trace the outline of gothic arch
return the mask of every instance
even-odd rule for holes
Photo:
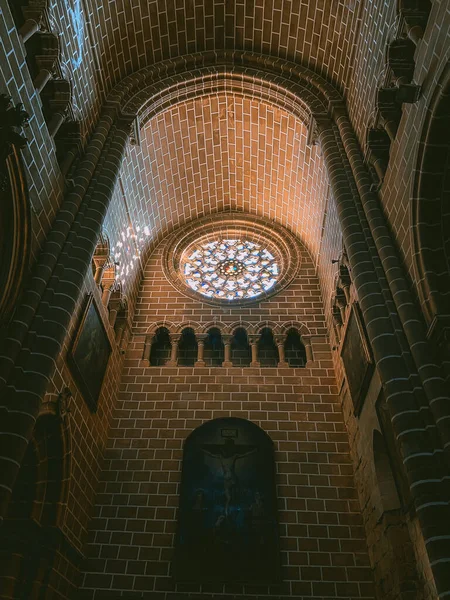
[[[430,325],[436,316],[450,316],[450,136],[450,63],[447,63],[428,108],[419,147],[412,203],[412,224],[414,255],[414,262],[417,276],[419,296],[426,321]]]

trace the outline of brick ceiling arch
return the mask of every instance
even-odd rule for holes
[[[51,3],[51,18],[53,26],[61,38],[64,57],[72,79],[80,110],[84,114],[97,110],[107,93],[123,78],[148,66],[170,59],[174,60],[198,52],[254,52],[261,55],[290,60],[313,69],[343,89],[351,74],[351,65],[359,22],[358,4],[351,0],[335,0],[328,2],[321,0],[292,0],[244,2],[177,0],[110,0],[100,3],[84,2],[67,12],[72,3]]]
[[[342,97],[334,87],[309,69],[286,61],[249,53],[201,53],[146,68],[126,78],[110,93],[107,104],[109,111],[138,116],[141,145],[130,148],[123,162],[119,192],[126,204],[128,235],[133,230],[138,247],[132,260],[124,260],[123,232],[116,249],[116,260],[121,262],[120,277],[124,278],[135,268],[138,254],[145,263],[150,251],[167,232],[189,221],[210,213],[231,210],[243,211],[277,221],[295,233],[316,260],[319,254],[328,192],[327,175],[317,147],[309,145],[307,128],[311,115],[323,115],[343,105]],[[129,253],[135,252],[131,244]]]
[[[130,146],[121,168],[120,189],[116,193],[123,196],[143,264],[164,235],[183,224],[208,214],[226,211],[242,211],[276,221],[296,234],[316,260],[320,251],[323,221],[328,197],[328,179],[318,146],[308,145],[308,130],[303,120],[285,108],[275,106],[256,97],[222,91],[213,95],[195,97],[176,103],[148,119],[141,132],[141,146]],[[112,248],[120,265],[120,277],[127,277],[126,268],[131,262],[125,255],[123,241],[118,240],[119,247]]]

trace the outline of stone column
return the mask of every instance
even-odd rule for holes
[[[153,334],[146,337],[144,345],[143,360],[150,362],[150,359],[151,349],[155,336],[155,334]]]
[[[205,341],[209,335],[205,334],[199,334],[197,335],[196,335],[198,346],[198,353],[197,360],[194,364],[195,367],[203,367],[205,366],[204,355],[204,347]]]
[[[250,365],[252,367],[260,367],[260,364],[258,360],[258,347],[259,336],[255,335],[250,335],[249,337],[248,335],[249,342],[251,346],[251,351],[252,359]]]
[[[303,338],[304,346],[305,344],[306,359],[307,361],[306,366],[314,360],[313,355],[312,349],[311,340],[310,338]]]
[[[51,137],[55,137],[59,129],[63,123],[66,117],[68,106],[68,104],[62,101],[56,109],[47,125],[49,134]]]
[[[400,449],[410,485],[438,592],[442,596],[450,592],[448,572],[443,570],[439,559],[447,555],[435,532],[450,539],[450,515],[448,503],[441,501],[447,494],[443,481],[447,472],[436,458],[436,446],[435,433],[429,425],[434,417],[445,443],[450,437],[438,418],[448,414],[448,389],[439,370],[430,363],[425,329],[412,301],[406,278],[371,184],[371,179],[364,165],[363,158],[347,114],[342,106],[334,106],[336,125],[325,116],[318,116],[319,140],[336,204],[339,221],[342,227],[343,238],[352,272],[352,277],[362,310],[380,378],[384,386],[390,418],[396,439],[401,440]],[[413,383],[411,354],[418,369],[421,382],[428,398]],[[411,356],[405,355],[408,341]],[[354,182],[358,193],[351,189]]]
[[[111,280],[112,279],[106,279],[103,283],[103,287],[102,302],[105,307],[108,307],[111,296],[111,295],[115,289],[116,285],[116,283],[115,279]]]
[[[120,298],[115,297],[109,301],[109,306],[108,304],[109,312],[109,322],[112,327],[116,326],[115,325],[118,313],[121,307],[121,302]]]
[[[103,276],[106,267],[108,262],[108,257],[104,256],[105,257],[99,257],[93,256],[93,260],[95,267],[94,280],[97,285],[100,286]]]
[[[275,336],[275,342],[277,346],[278,350],[279,356],[278,368],[282,368],[287,367],[289,366],[285,359],[285,351],[284,347],[285,339],[286,336],[281,334]]]
[[[55,360],[60,355],[72,316],[83,289],[83,282],[98,240],[103,222],[114,191],[130,132],[131,117],[127,115],[114,117],[109,113],[102,115],[84,158],[79,165],[80,176],[76,188],[65,197],[49,232],[40,256],[33,268],[36,283],[34,297],[28,303],[17,306],[15,318],[23,324],[17,335],[17,343],[10,353],[10,360],[0,371],[2,382],[8,383],[0,398],[0,414],[7,410],[12,397],[21,410],[21,419],[0,419],[1,436],[5,442],[0,453],[0,521],[6,513],[10,496],[36,422],[41,403],[55,368]],[[23,349],[21,345],[32,330],[32,344]],[[52,327],[50,333],[48,326],[49,310],[52,316]],[[101,158],[102,168],[96,169]],[[23,372],[31,374],[24,378]]]
[[[231,344],[233,336],[228,334],[227,335],[223,335],[222,338],[224,345],[224,360],[222,364],[223,367],[232,367],[231,354]]]
[[[40,30],[42,24],[43,18],[43,8],[38,6],[37,7],[29,6],[23,6],[22,9],[22,13],[24,17],[25,21],[19,31],[19,35],[21,36],[23,43],[27,42],[32,36]]]
[[[171,354],[170,359],[167,363],[167,366],[177,366],[178,344],[180,340],[181,336],[181,334],[173,334],[170,336],[171,342]]]
[[[128,322],[124,317],[120,322],[116,332],[116,341],[122,354],[124,354],[126,351],[130,337],[131,331]]]

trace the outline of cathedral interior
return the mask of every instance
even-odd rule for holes
[[[0,599],[11,600],[369,600],[450,600],[450,6],[446,0],[0,0]]]

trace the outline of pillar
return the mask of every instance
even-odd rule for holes
[[[116,282],[114,278],[114,280],[106,279],[103,283],[102,303],[106,307],[108,307],[112,292],[115,290]]]
[[[306,360],[306,366],[309,366],[309,363],[313,362],[314,358],[313,357],[312,347],[310,338],[303,338],[304,346],[305,344]]]
[[[198,347],[198,353],[197,360],[194,365],[196,367],[203,367],[205,366],[204,355],[204,347],[205,341],[209,335],[205,334],[199,334],[197,335],[196,335]]]
[[[20,29],[19,33],[22,39],[23,43],[27,42],[33,35],[39,31],[40,27],[40,20],[36,18],[28,18],[25,22]]]
[[[155,336],[155,334],[153,334],[146,337],[144,345],[143,360],[149,361],[147,362],[150,363],[150,359],[151,349]]]
[[[40,93],[51,78],[53,73],[49,70],[45,68],[44,68],[42,69],[41,69],[36,77],[33,81],[34,86],[37,92]]]
[[[252,359],[250,365],[252,367],[260,367],[260,364],[258,360],[258,346],[259,336],[255,335],[250,335],[248,337],[251,347],[251,351]]]
[[[171,342],[171,354],[170,359],[167,363],[167,366],[177,366],[178,344],[180,340],[181,336],[181,334],[173,334],[170,336]]]
[[[106,266],[107,262],[107,258],[102,259],[102,263],[94,258],[95,269],[94,280],[97,285],[100,286]]]
[[[115,325],[118,313],[121,307],[121,303],[120,298],[116,297],[109,301],[108,309],[109,307],[109,322],[112,327],[116,326]]]
[[[279,356],[278,368],[282,368],[287,367],[289,366],[285,358],[285,350],[284,345],[286,336],[284,334],[282,335],[275,335],[275,342],[277,346],[278,350]]]
[[[400,328],[400,313],[405,316],[415,309],[389,233],[370,183],[371,179],[364,165],[360,149],[345,110],[340,106],[334,109],[335,124],[325,115],[318,115],[319,140],[332,191],[336,201],[337,212],[352,273],[352,277],[362,310],[380,378],[384,386],[389,413],[396,438],[402,441],[400,448],[437,588],[441,596],[450,594],[448,570],[443,569],[440,559],[447,556],[445,548],[439,541],[441,535],[450,538],[450,515],[448,503],[443,500],[448,495],[443,482],[443,473],[448,471],[435,458],[438,447],[430,413],[431,405],[436,416],[437,407],[427,403],[422,390],[414,384],[411,356],[406,353],[405,334],[414,337],[408,320]],[[439,387],[440,397],[449,398],[441,376],[437,372],[437,377],[421,380],[424,388]],[[421,334],[421,320],[415,316],[413,324],[415,337]],[[421,339],[421,349],[417,342],[409,345],[410,352],[416,354],[426,346]],[[418,361],[423,371],[426,363]],[[351,188],[356,184],[357,193]]]
[[[22,325],[17,337],[18,343],[12,351],[8,364],[1,372],[0,415],[6,415],[10,406],[20,406],[21,419],[0,418],[1,435],[5,442],[0,453],[0,519],[6,514],[8,502],[39,412],[41,403],[55,369],[55,361],[61,353],[71,319],[83,290],[83,283],[86,271],[89,267],[107,210],[114,191],[129,136],[131,119],[129,115],[113,117],[109,113],[102,116],[79,169],[83,176],[78,178],[80,184],[65,197],[46,240],[41,254],[33,268],[34,277],[37,283],[33,301],[17,307],[16,316]],[[104,167],[92,177],[101,156]],[[32,340],[26,348],[20,347],[28,334]],[[52,327],[50,333],[48,326],[48,313],[52,314]],[[36,277],[37,272],[42,274],[41,278]]]
[[[63,108],[62,106],[57,112],[54,112],[47,126],[50,137],[55,137],[57,133],[64,121],[66,117],[66,113],[67,107],[65,104]]]
[[[224,345],[224,360],[222,364],[222,366],[228,368],[234,366],[232,365],[231,356],[231,344],[233,336],[228,334],[222,336],[222,338]]]

